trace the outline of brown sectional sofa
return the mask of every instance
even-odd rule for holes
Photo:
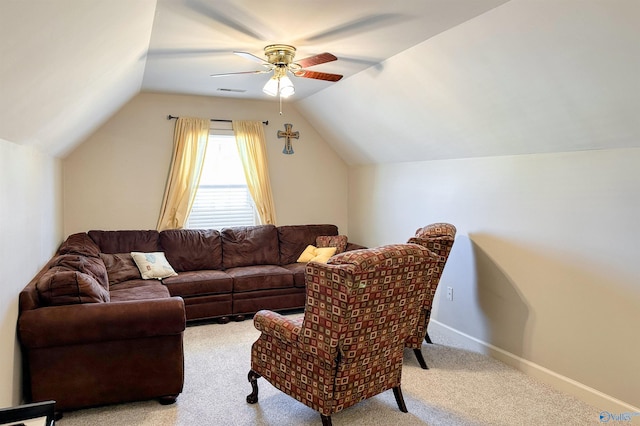
[[[166,403],[173,402],[184,386],[182,337],[187,321],[214,318],[242,318],[261,309],[282,310],[303,308],[305,300],[305,264],[295,262],[308,245],[315,245],[317,236],[337,236],[339,231],[335,225],[301,225],[283,226],[264,225],[216,230],[165,230],[92,231],[72,235],[63,243],[57,253],[21,293],[18,335],[23,349],[25,392],[27,401],[56,400],[56,409],[60,411],[105,404],[157,398]],[[146,252],[163,252],[177,275],[159,280],[143,280],[130,255],[131,251]],[[346,250],[364,247],[349,243]]]

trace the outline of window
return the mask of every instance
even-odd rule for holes
[[[220,229],[224,227],[239,226],[250,226],[258,223],[257,214],[246,183],[242,164],[237,151],[235,139],[232,133],[216,130],[209,137],[200,184],[198,188],[193,206],[185,227],[191,229]]]

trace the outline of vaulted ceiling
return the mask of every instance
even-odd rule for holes
[[[295,77],[296,94],[289,100],[348,163],[353,164],[630,147],[640,147],[640,80],[640,3],[635,0],[407,0],[396,2],[373,0],[306,2],[295,0],[268,2],[261,0],[91,0],[0,0],[0,138],[14,143],[36,146],[54,155],[64,156],[141,90],[267,100],[261,89],[269,75],[256,74],[211,78],[209,74],[262,69],[261,65],[231,53],[240,50],[260,56],[264,46],[275,42],[297,46],[297,59],[328,51],[339,59],[312,69],[346,76],[336,83]]]

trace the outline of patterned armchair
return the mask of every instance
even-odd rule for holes
[[[294,320],[266,310],[258,312],[254,318],[254,325],[262,334],[252,347],[251,368],[248,377],[253,389],[246,402],[254,403],[258,401],[257,379],[263,377],[275,387],[320,413],[324,425],[331,425],[331,415],[359,402],[392,388],[400,411],[407,412],[400,388],[403,354],[406,340],[417,326],[420,310],[427,293],[425,289],[438,265],[439,257],[423,247],[413,244],[398,244],[369,249],[350,251],[332,257],[327,264],[311,262],[306,266],[306,304],[304,317]]]
[[[431,313],[431,308],[436,290],[440,280],[442,273],[455,239],[456,229],[453,225],[446,223],[433,223],[417,230],[414,237],[410,238],[407,243],[418,244],[427,248],[438,255],[439,259],[436,270],[432,277],[420,315],[418,323],[408,341],[406,346],[413,349],[420,366],[424,369],[429,369],[423,357],[421,350],[423,340],[430,344],[432,343],[427,331]]]

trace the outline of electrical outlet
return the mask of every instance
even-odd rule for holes
[[[453,288],[451,287],[447,287],[447,300],[452,301],[453,299]]]

